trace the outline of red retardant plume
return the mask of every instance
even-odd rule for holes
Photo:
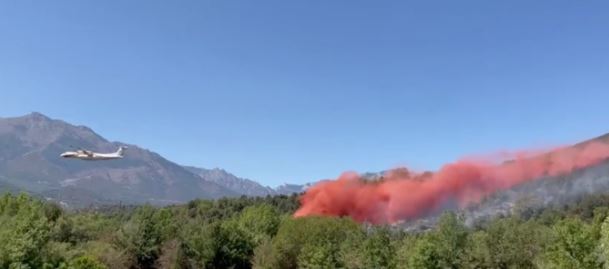
[[[348,172],[341,175],[338,179],[319,183],[308,189],[301,198],[301,207],[295,212],[294,217],[315,215],[338,216],[349,216],[357,221],[377,224],[392,223],[402,220],[410,220],[433,213],[449,204],[462,208],[471,203],[476,203],[486,196],[498,191],[508,189],[519,184],[546,176],[561,175],[602,162],[609,157],[609,144],[597,142],[589,142],[572,147],[554,150],[547,153],[533,156],[524,152],[516,154],[508,161],[499,164],[492,158],[463,159],[443,166],[438,172],[414,173],[403,168],[393,170],[385,174],[381,181],[365,181],[358,174]]]

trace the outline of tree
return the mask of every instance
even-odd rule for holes
[[[336,267],[340,266],[340,262],[339,254],[340,244],[347,239],[347,237],[355,231],[359,230],[359,226],[349,218],[317,217],[308,217],[304,218],[296,218],[286,219],[280,226],[276,236],[273,239],[273,257],[270,267],[275,268],[295,268],[300,265],[305,266],[330,265],[327,263],[332,263],[332,267]]]
[[[465,249],[465,254],[463,260],[463,264],[465,268],[493,268],[493,257],[491,256],[491,252],[487,245],[490,241],[489,240],[489,236],[484,230],[480,230],[473,233],[469,236],[467,241],[467,245]]]
[[[439,265],[443,268],[459,268],[462,259],[464,255],[464,251],[467,241],[468,232],[461,219],[453,212],[447,212],[441,216],[436,228],[432,234],[432,238],[436,246],[436,250],[439,257]]]
[[[535,268],[535,260],[545,247],[549,240],[549,229],[532,220],[523,222],[515,218],[501,218],[493,220],[485,229],[483,233],[478,233],[474,241],[468,240],[476,245],[468,247],[469,254],[467,262],[471,264],[481,264],[488,268]]]
[[[251,238],[245,231],[240,228],[238,223],[234,220],[226,221],[221,224],[217,234],[216,234],[215,239],[218,244],[214,261],[215,268],[247,268],[251,267],[250,260],[253,255],[254,248],[255,246]]]
[[[39,254],[49,240],[49,228],[42,203],[23,194],[16,197],[9,195],[5,195],[0,202],[0,268],[25,268],[32,267],[37,268],[42,267],[43,259]]]
[[[468,232],[461,219],[454,212],[446,212],[441,216],[435,229],[427,234],[416,240],[413,247],[409,247],[409,255],[407,259],[409,265],[413,268],[460,268],[464,262],[465,250],[467,244]]]
[[[126,253],[125,250],[120,248],[113,244],[99,240],[92,240],[80,245],[83,251],[89,256],[96,259],[104,264],[109,268],[114,269],[126,269],[134,266],[133,262],[134,262],[133,256],[129,253]]]
[[[600,259],[603,264],[603,268],[608,269],[609,269],[609,217],[607,217],[604,221],[601,228],[601,232],[599,242]]]
[[[402,269],[406,269],[410,268],[409,264],[409,260],[411,256],[412,256],[414,252],[414,248],[417,242],[419,234],[406,234],[401,240],[397,246],[396,255],[396,260],[397,268]]]
[[[367,236],[363,229],[358,229],[352,231],[346,235],[346,239],[340,243],[340,248],[339,255],[340,261],[338,262],[346,268],[353,269],[365,269],[365,258],[363,254],[363,246]]]
[[[216,255],[218,245],[214,237],[218,234],[220,228],[218,223],[207,224],[196,221],[192,221],[183,227],[181,238],[181,243],[179,251],[179,263],[182,268],[215,268],[211,266]]]
[[[252,259],[252,268],[257,269],[269,269],[273,267],[269,267],[272,263],[273,248],[271,239],[263,239],[263,241],[256,247],[254,251],[254,255]]]
[[[106,269],[109,267],[107,267],[98,261],[91,257],[87,256],[81,256],[69,262],[68,269]]]
[[[138,267],[143,268],[149,268],[153,265],[160,254],[160,249],[164,239],[167,235],[163,221],[165,221],[164,214],[158,214],[155,209],[150,206],[144,206],[139,208],[130,220],[126,224],[122,226],[118,234],[117,245],[125,250],[133,256]]]
[[[584,269],[589,268],[599,268],[596,249],[597,243],[597,239],[591,226],[576,218],[567,218],[554,225],[552,230],[554,237],[553,243],[549,245],[545,257],[548,263],[555,268],[580,268]]]
[[[441,258],[437,250],[436,245],[437,241],[430,236],[426,235],[418,239],[414,245],[410,254],[408,257],[408,268],[417,269],[441,269],[443,268],[440,263]]]
[[[242,230],[252,241],[252,244],[256,246],[260,244],[263,240],[272,238],[277,232],[280,222],[280,218],[278,213],[272,206],[264,204],[246,207],[239,216],[237,221],[238,225],[238,229]]]
[[[395,268],[396,266],[395,260],[396,252],[391,241],[390,231],[386,228],[376,228],[373,232],[363,243],[361,254],[363,258],[363,264],[364,268],[375,268],[382,269]]]
[[[183,258],[187,260],[183,263],[183,267],[192,268],[247,268],[251,267],[250,260],[253,255],[254,246],[247,236],[238,226],[235,220],[221,222],[216,222],[209,224],[194,222],[190,224],[184,229],[185,233],[181,236],[183,242],[182,247]]]
[[[300,255],[297,258],[297,262],[298,268],[309,269],[313,269],[334,268],[338,267],[339,263],[339,259],[336,253],[338,250],[338,246],[330,241],[323,240],[321,241],[317,241],[307,244],[302,247]]]

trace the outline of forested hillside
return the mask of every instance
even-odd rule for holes
[[[129,207],[122,206],[67,212],[54,204],[44,202],[28,196],[6,194],[0,198],[0,268],[602,268],[609,257],[609,195],[586,196],[574,204],[531,210],[522,203],[510,215],[497,217],[473,227],[466,226],[459,214],[445,212],[436,226],[426,232],[405,232],[396,226],[373,226],[357,223],[347,218],[315,217],[291,218],[298,205],[297,196],[279,196],[260,198],[244,197],[212,201],[194,200],[185,205],[159,208],[149,206]]]

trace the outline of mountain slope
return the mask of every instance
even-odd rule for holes
[[[499,214],[507,214],[511,212],[515,209],[520,210],[535,208],[542,208],[552,205],[560,205],[570,203],[587,195],[606,193],[609,192],[609,159],[600,164],[575,171],[569,174],[560,176],[550,176],[542,178],[522,184],[508,190],[496,193],[486,198],[482,203],[470,207],[466,210],[469,221],[476,221],[487,218]]]
[[[59,158],[59,154],[75,146],[103,152],[111,152],[124,143],[110,142],[84,126],[75,126],[59,120],[53,120],[39,113],[33,113],[25,116],[12,118],[0,118],[0,181],[25,190],[40,193],[62,193],[62,189],[73,193],[77,190],[95,193],[106,200],[138,203],[147,202],[154,204],[165,204],[183,202],[197,198],[216,198],[224,196],[234,196],[239,195],[225,187],[203,179],[180,166],[165,159],[158,154],[130,144],[124,159],[107,161],[84,161]]]
[[[280,185],[275,188],[264,186],[255,181],[238,177],[222,169],[217,168],[211,169],[207,169],[188,166],[183,166],[188,170],[198,175],[205,180],[210,181],[227,188],[235,192],[243,195],[252,196],[281,195],[290,195],[294,193],[301,193],[313,185],[321,181],[303,184],[284,184]]]
[[[240,178],[222,169],[217,168],[211,169],[206,169],[189,166],[184,166],[185,169],[199,176],[203,179],[225,187],[236,193],[249,196],[263,196],[276,194],[275,190],[269,187],[264,186],[254,181],[248,179]]]
[[[480,203],[473,204],[462,210],[458,210],[455,203],[454,208],[442,208],[446,210],[461,211],[468,225],[475,225],[498,215],[508,215],[513,213],[532,212],[551,206],[561,206],[572,203],[591,195],[609,194],[609,158],[605,160],[595,165],[575,170],[567,174],[555,176],[544,176],[515,186],[509,189],[497,192],[484,198]],[[409,230],[424,230],[434,226],[438,218],[438,211],[436,214],[397,224]],[[581,142],[569,147],[564,148],[558,151],[564,151],[594,143],[609,144],[609,133],[596,138]],[[532,158],[546,158],[553,153],[546,153]]]

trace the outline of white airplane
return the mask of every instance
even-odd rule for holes
[[[122,146],[114,153],[98,153],[87,150],[81,150],[64,152],[60,156],[64,158],[72,158],[84,160],[104,160],[119,159],[123,158],[123,151],[128,147]]]

